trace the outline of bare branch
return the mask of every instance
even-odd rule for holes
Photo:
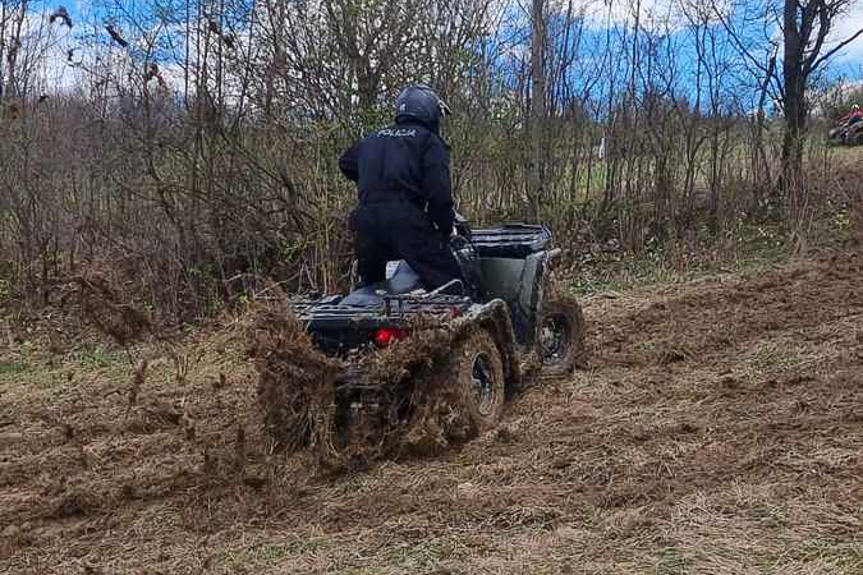
[[[838,52],[850,44],[863,34],[863,27],[861,29],[831,49],[826,53],[815,61],[810,67],[810,71],[814,72],[817,69],[825,62]]]

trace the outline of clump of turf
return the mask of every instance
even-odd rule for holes
[[[466,409],[468,402],[465,396],[467,389],[457,355],[461,342],[470,339],[471,335],[484,330],[474,325],[458,321],[442,324],[438,319],[420,317],[408,325],[409,337],[363,359],[362,370],[371,379],[386,384],[385,407],[386,419],[383,423],[377,445],[378,453],[389,458],[405,455],[440,453],[450,447],[464,442],[477,434],[475,423]]]
[[[268,436],[290,452],[309,447],[326,460],[337,456],[334,440],[335,396],[335,377],[342,367],[339,363],[326,357],[315,348],[309,336],[303,329],[284,302],[267,303],[255,312],[246,331],[246,346],[248,355],[253,359],[259,375],[258,386],[259,401],[264,413],[264,421]]]
[[[147,335],[154,333],[154,325],[150,316],[140,307],[129,301],[128,291],[116,271],[105,265],[92,264],[84,269],[81,273],[72,278],[73,293],[79,306],[82,317],[95,326],[98,330],[114,339],[116,343],[122,347],[144,340]]]

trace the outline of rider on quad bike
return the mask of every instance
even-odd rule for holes
[[[427,440],[439,447],[473,438],[498,423],[505,403],[535,374],[565,375],[586,362],[582,312],[575,299],[553,285],[550,272],[560,248],[553,248],[551,231],[541,224],[507,223],[475,229],[452,209],[448,148],[438,134],[439,122],[448,109],[430,88],[419,85],[406,88],[396,102],[396,123],[366,137],[342,156],[339,167],[359,187],[359,204],[350,217],[362,283],[345,294],[308,294],[288,299],[288,306],[308,339],[286,335],[289,323],[265,318],[257,332],[281,346],[276,353],[262,345],[260,393],[268,432],[282,445],[317,446],[325,453],[355,453],[354,448],[366,444],[383,454],[420,446]]]
[[[838,119],[834,128],[830,130],[829,137],[832,141],[849,145],[854,145],[863,144],[863,112],[857,104],[854,104],[849,112]]]
[[[370,134],[345,152],[340,159],[339,166],[345,176],[358,184],[359,204],[349,217],[349,226],[354,235],[355,249],[361,285],[379,284],[386,279],[387,261],[404,260],[418,274],[425,288],[431,291],[451,283],[458,290],[461,286],[462,272],[450,246],[454,217],[451,189],[449,145],[438,135],[441,117],[450,114],[450,109],[429,86],[418,84],[405,88],[396,100],[395,123]]]

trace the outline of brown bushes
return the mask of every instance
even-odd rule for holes
[[[775,182],[778,130],[760,115],[757,120],[741,113],[752,106],[733,78],[741,60],[729,50],[722,61],[700,62],[697,74],[672,57],[671,36],[637,33],[589,45],[582,43],[584,19],[573,14],[549,22],[547,97],[538,158],[525,145],[533,110],[529,69],[516,70],[499,58],[524,46],[488,36],[510,7],[475,0],[410,3],[397,17],[382,4],[355,10],[340,0],[329,9],[267,3],[280,16],[250,21],[251,13],[232,2],[205,16],[218,23],[219,34],[201,28],[192,14],[148,2],[111,25],[130,45],[150,48],[126,53],[128,70],[111,70],[98,39],[70,47],[68,61],[81,75],[81,94],[4,93],[2,107],[17,106],[19,120],[0,122],[0,290],[37,305],[46,303],[46,285],[78,271],[81,260],[105,259],[119,263],[140,287],[141,303],[181,322],[206,318],[250,294],[243,277],[275,277],[291,291],[333,291],[347,286],[352,252],[345,219],[356,195],[337,168],[337,156],[358,137],[390,120],[393,97],[406,82],[431,80],[458,112],[446,125],[444,136],[453,144],[453,186],[459,208],[477,222],[538,218],[550,226],[562,246],[577,254],[598,243],[613,242],[624,252],[651,255],[676,242],[708,244],[765,215],[787,220]],[[46,35],[21,44],[16,67],[10,60],[0,81],[39,75],[50,41]],[[178,24],[151,36],[135,36],[150,27],[138,20],[163,15]],[[166,61],[178,62],[180,79],[163,78],[168,86],[155,87],[152,70],[167,74]],[[404,49],[405,30],[421,24],[432,28],[409,36],[413,42],[432,42],[421,49]],[[703,25],[691,22],[686,41],[704,42]],[[446,24],[454,43],[440,44],[438,26]],[[1,24],[9,35],[24,12]],[[535,167],[543,174],[541,191],[533,190]],[[439,22],[439,15],[457,13],[460,17]],[[629,49],[614,42],[641,42]],[[80,62],[103,62],[91,70]],[[708,91],[704,78],[718,80]],[[647,60],[628,61],[629,52]],[[614,83],[632,77],[631,86]],[[582,62],[607,62],[582,68]]]

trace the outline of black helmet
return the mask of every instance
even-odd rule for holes
[[[437,133],[439,126],[439,121],[442,115],[450,115],[451,111],[444,101],[440,99],[437,95],[429,86],[422,84],[417,84],[405,88],[396,99],[396,122],[398,123],[412,119],[418,121]]]

